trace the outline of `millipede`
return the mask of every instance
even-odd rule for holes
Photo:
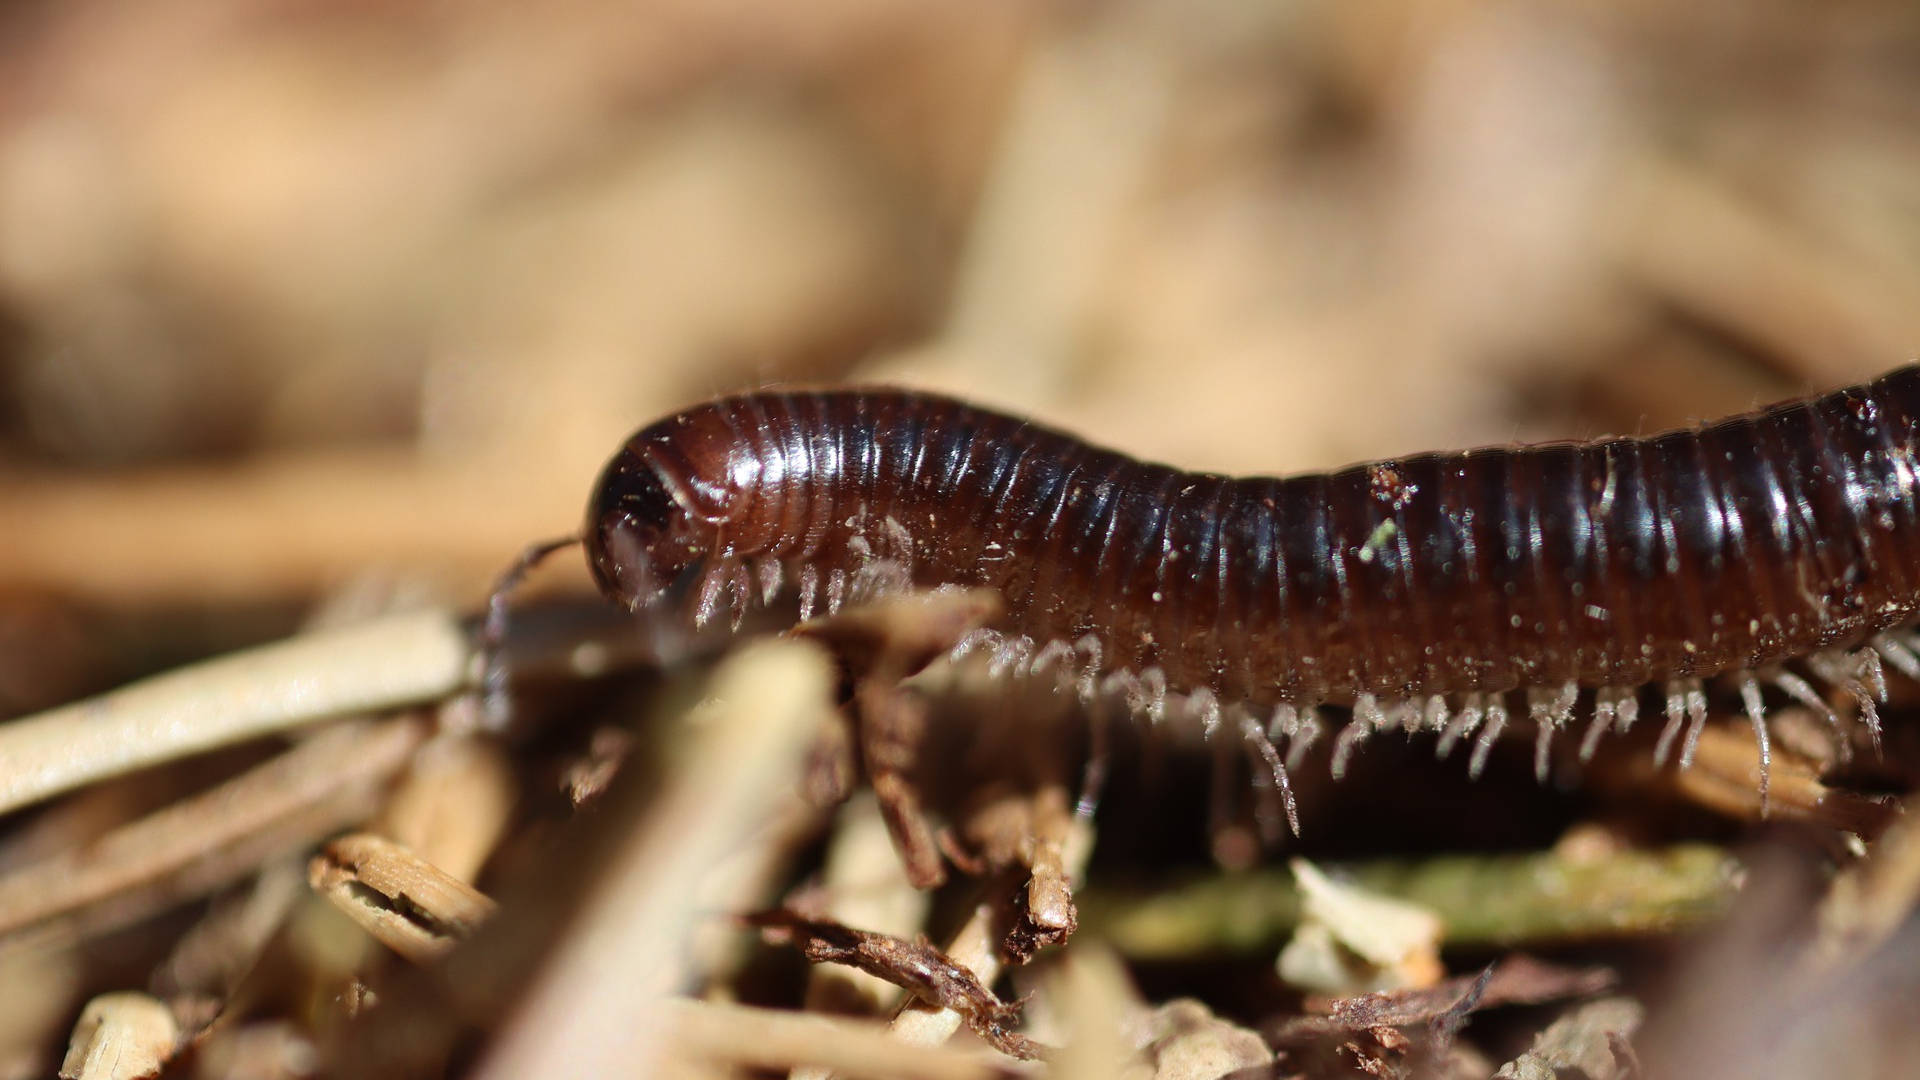
[[[1920,479],[1920,367],[1906,366],[1871,382],[1664,434],[1420,454],[1296,476],[1239,478],[1148,464],[1026,420],[927,393],[882,388],[750,393],[706,402],[642,428],[608,462],[591,496],[583,537],[593,578],[607,597],[638,611],[680,583],[691,584],[695,621],[744,612],[794,589],[802,619],[887,590],[987,587],[1004,599],[999,620],[955,643],[954,656],[985,650],[995,670],[1052,671],[1086,698],[1111,695],[1156,718],[1175,707],[1246,740],[1269,764],[1298,830],[1286,769],[1293,749],[1323,731],[1323,708],[1346,713],[1333,758],[1336,775],[1359,740],[1391,728],[1437,732],[1440,753],[1471,740],[1470,773],[1479,774],[1494,740],[1522,718],[1536,727],[1536,769],[1545,777],[1550,739],[1584,716],[1583,759],[1607,731],[1627,731],[1649,697],[1666,718],[1654,756],[1690,762],[1716,679],[1738,693],[1758,745],[1763,813],[1771,761],[1766,694],[1807,705],[1843,736],[1857,722],[1878,742],[1885,665],[1920,680]],[[1843,720],[1823,688],[1855,698],[1859,718]]]

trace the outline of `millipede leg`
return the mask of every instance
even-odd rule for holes
[[[1508,713],[1504,698],[1498,694],[1490,696],[1486,711],[1487,719],[1486,724],[1475,744],[1468,771],[1470,778],[1477,779],[1483,771],[1492,747],[1506,726],[1508,719]]]
[[[1872,697],[1878,702],[1886,702],[1888,695],[1885,674],[1880,654],[1869,649],[1860,649],[1853,655],[1852,660],[1855,668],[1864,684],[1870,688]]]
[[[1232,820],[1235,802],[1233,797],[1238,786],[1235,782],[1235,764],[1239,757],[1226,741],[1212,741],[1207,744],[1211,752],[1212,772],[1209,787],[1208,836],[1217,844],[1224,836]]]
[[[1568,681],[1550,699],[1544,693],[1534,690],[1528,692],[1529,716],[1536,725],[1535,774],[1538,783],[1545,784],[1549,771],[1551,737],[1558,728],[1570,723],[1572,709],[1578,694],[1577,684]]]
[[[845,569],[836,567],[829,570],[826,589],[826,610],[829,615],[836,615],[845,603],[848,583],[848,575]]]
[[[1689,720],[1686,739],[1681,753],[1680,768],[1685,769],[1690,767],[1694,758],[1698,743],[1707,719],[1707,703],[1703,686],[1698,678],[1686,681],[1685,697]]]
[[[1291,704],[1283,703],[1275,706],[1267,727],[1267,737],[1276,743],[1284,739],[1292,739],[1298,732],[1300,723],[1298,710]]]
[[[1033,640],[1021,635],[1008,635],[998,642],[989,661],[988,668],[989,677],[996,680],[1003,678],[1009,671],[1024,664],[1033,651]]]
[[[1370,737],[1387,726],[1387,718],[1373,694],[1361,694],[1356,697],[1350,720],[1337,737],[1330,771],[1336,779],[1344,777],[1353,753]]]
[[[1056,666],[1064,667],[1074,657],[1073,648],[1065,642],[1058,639],[1051,641],[1034,656],[1028,667],[1028,676],[1040,677]]]
[[[1297,707],[1285,706],[1288,711],[1285,734],[1287,741],[1286,765],[1290,769],[1299,770],[1305,758],[1324,733],[1324,725],[1317,704]],[[1280,713],[1276,712],[1275,723],[1281,723]]]
[[[1686,698],[1684,687],[1678,680],[1665,684],[1665,713],[1667,721],[1656,744],[1654,757],[1655,767],[1664,767],[1669,759],[1674,741],[1684,726]]]
[[[1615,730],[1617,734],[1626,735],[1637,720],[1639,712],[1639,691],[1637,687],[1618,688],[1617,695],[1617,722]]]
[[[777,558],[767,557],[755,561],[753,569],[760,596],[760,602],[764,605],[770,605],[779,594],[783,581],[785,570],[783,563]]]
[[[1076,689],[1083,704],[1091,702],[1097,694],[1099,674],[1102,668],[1103,651],[1100,640],[1096,634],[1086,634],[1076,641],[1073,646],[1077,665]]]
[[[1742,672],[1739,676],[1739,691],[1756,737],[1760,763],[1760,811],[1762,819],[1768,815],[1770,803],[1770,779],[1771,757],[1769,736],[1759,684],[1750,672]]]
[[[997,647],[1002,635],[991,628],[978,627],[961,636],[948,652],[948,661],[957,663],[969,655],[984,648],[989,649]]]
[[[1769,673],[1770,681],[1792,700],[1815,712],[1822,717],[1834,733],[1835,752],[1842,762],[1850,759],[1852,752],[1852,743],[1839,716],[1823,697],[1805,679],[1794,673],[1782,670],[1777,670]]]
[[[1470,693],[1466,697],[1459,711],[1440,736],[1436,746],[1436,757],[1442,760],[1449,756],[1456,743],[1463,739],[1471,737],[1478,728],[1483,719],[1485,696],[1479,693]]]
[[[1872,639],[1872,645],[1876,653],[1908,679],[1920,683],[1920,659],[1906,643],[1889,635],[1882,634]]]
[[[1165,720],[1168,694],[1168,684],[1163,670],[1157,667],[1151,667],[1141,673],[1140,680],[1146,695],[1146,711],[1150,725],[1157,727]]]
[[[1341,729],[1335,740],[1333,754],[1330,766],[1330,772],[1335,781],[1344,778],[1352,756],[1358,749],[1372,734],[1372,727],[1353,717]]]
[[[1884,698],[1884,681],[1877,654],[1866,653],[1873,660],[1870,665],[1860,657],[1828,652],[1815,654],[1807,659],[1808,666],[1822,679],[1842,689],[1855,699],[1862,720],[1868,728],[1870,738],[1876,757],[1881,753],[1881,734],[1876,702]],[[1881,684],[1876,688],[1873,684],[1877,675]]]
[[[1190,714],[1200,720],[1203,738],[1208,741],[1213,740],[1222,723],[1222,708],[1216,696],[1210,689],[1202,688],[1193,692],[1187,699],[1187,708]]]
[[[1601,738],[1615,723],[1617,692],[1612,688],[1603,688],[1596,693],[1592,715],[1581,743],[1578,756],[1582,765],[1590,762],[1598,747]]]
[[[816,613],[819,587],[819,575],[817,570],[811,563],[801,567],[799,590],[799,617],[802,622],[810,621]]]
[[[1264,737],[1256,721],[1244,715],[1241,719],[1243,737],[1247,743],[1256,750],[1264,761],[1280,794],[1289,828],[1296,838],[1300,835],[1299,817],[1295,797],[1290,784],[1287,768],[1270,739]]]
[[[1087,758],[1082,773],[1079,795],[1075,806],[1075,816],[1082,820],[1090,820],[1097,809],[1110,766],[1111,714],[1109,704],[1105,702],[1095,702],[1087,710],[1089,746]]]
[[[718,610],[720,599],[729,581],[730,568],[723,562],[717,562],[707,570],[702,580],[694,613],[695,628],[706,626]]]
[[[735,564],[732,569],[729,579],[728,590],[730,595],[731,613],[731,632],[738,632],[752,604],[753,590],[751,571],[745,564]]]

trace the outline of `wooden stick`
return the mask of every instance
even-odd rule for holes
[[[35,926],[108,901],[121,901],[143,891],[149,895],[110,921],[118,923],[226,883],[265,859],[310,842],[379,809],[368,793],[403,765],[424,737],[424,724],[411,718],[344,725],[324,733],[234,779],[120,827],[94,841],[0,877],[0,935]]]
[[[471,645],[458,620],[448,611],[427,611],[386,617],[348,628],[302,636],[178,669],[79,703],[64,706],[0,726],[0,814],[114,775],[266,734],[349,713],[379,711],[445,697],[468,683]]]

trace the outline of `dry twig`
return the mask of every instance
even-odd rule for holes
[[[273,856],[304,846],[338,829],[362,821],[377,811],[376,792],[405,764],[424,736],[425,724],[411,717],[378,722],[350,722],[337,726],[219,786],[120,827],[84,847],[69,849],[0,879],[0,935],[42,925],[34,937],[43,941],[102,931],[228,883]],[[66,925],[43,926],[59,918]]]
[[[847,965],[904,988],[921,1002],[957,1013],[974,1033],[1003,1053],[1025,1060],[1039,1056],[1038,1046],[1012,1029],[1019,1021],[1020,1005],[999,1000],[972,972],[954,962],[927,943],[859,930],[836,922],[807,919],[785,910],[743,916],[744,923],[761,928],[771,940],[794,944],[811,962]]]
[[[993,898],[978,901],[968,919],[941,950],[950,961],[973,974],[982,985],[991,985],[1002,972],[1001,950],[1009,914]],[[897,1013],[892,1024],[893,1033],[902,1041],[921,1046],[937,1045],[952,1037],[964,1020],[957,1011],[910,1000]],[[1092,848],[1092,831],[1089,823],[1076,819],[1065,847],[1064,868],[1069,885],[1079,883]]]
[[[0,726],[0,813],[139,768],[335,716],[391,709],[446,697],[466,685],[472,645],[457,619],[443,610],[389,616],[349,628],[297,637],[169,672],[100,696]]]

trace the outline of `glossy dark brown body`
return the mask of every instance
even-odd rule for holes
[[[881,557],[904,565],[916,585],[988,585],[1005,597],[1004,630],[1042,643],[1098,641],[1103,671],[1161,669],[1173,691],[1211,690],[1221,701],[1314,703],[1566,686],[1611,687],[1761,668],[1913,622],[1920,607],[1919,368],[1903,368],[1869,384],[1651,438],[1429,454],[1280,479],[1195,474],[1140,462],[1022,420],[927,394],[882,390],[747,394],[699,406],[640,431],[607,466],[589,509],[586,538],[597,581],[615,599],[637,606],[691,565],[715,559],[853,571]]]

